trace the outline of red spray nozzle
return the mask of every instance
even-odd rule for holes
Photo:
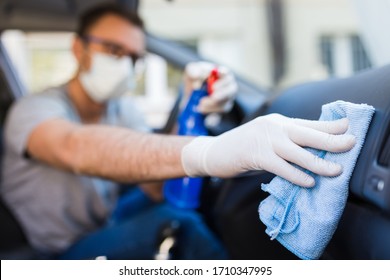
[[[217,68],[214,68],[211,72],[207,79],[207,91],[210,96],[213,92],[213,87],[214,83],[218,80],[220,76]]]

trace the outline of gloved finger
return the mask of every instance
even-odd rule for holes
[[[221,104],[217,103],[203,103],[198,105],[197,110],[199,112],[203,114],[216,113],[220,113],[229,112],[232,108],[234,104],[233,100],[230,100]]]
[[[347,118],[337,120],[333,121],[316,121],[300,119],[294,119],[294,123],[298,125],[303,126],[331,134],[342,134],[346,132],[348,128],[349,122]]]
[[[226,102],[225,100],[219,101],[217,101],[209,97],[205,97],[201,99],[197,108],[198,111],[204,114],[213,113],[219,113],[224,111],[225,104]]]
[[[224,100],[226,101],[230,99],[235,99],[236,94],[237,86],[233,84],[231,84],[224,88],[213,91],[213,92],[210,97],[214,100],[222,102]]]
[[[227,75],[231,74],[231,71],[226,67],[222,66],[218,66],[217,69],[220,77],[222,78]]]
[[[292,141],[300,146],[309,147],[332,152],[344,152],[349,150],[355,145],[356,141],[355,137],[352,135],[335,135],[327,133],[313,129],[301,126],[294,126],[293,129],[289,129],[288,135]]]
[[[269,163],[264,166],[264,169],[293,183],[294,184],[304,187],[310,187],[314,186],[315,182],[314,178],[302,171],[293,166],[281,158],[276,156],[267,162]]]
[[[202,61],[200,62],[192,62],[187,64],[185,68],[185,72],[189,78],[193,79],[206,79],[212,70],[213,69],[215,68],[215,64],[214,64],[207,62]]]
[[[338,164],[333,162],[327,161],[317,156],[297,145],[291,142],[286,144],[279,150],[277,154],[284,159],[290,162],[297,164],[305,169],[317,174],[325,176],[336,176],[342,173],[342,166]]]
[[[222,88],[232,83],[236,83],[234,75],[230,74],[229,75],[221,76],[220,77],[214,84],[215,89]]]
[[[227,76],[225,79],[219,80],[213,85],[213,92],[211,96],[216,99],[219,100],[226,98],[234,98],[237,92],[238,86],[233,76]]]

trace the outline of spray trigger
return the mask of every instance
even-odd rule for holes
[[[207,91],[208,95],[211,95],[213,92],[213,86],[216,81],[220,78],[220,75],[217,68],[214,68],[211,72],[207,79]]]

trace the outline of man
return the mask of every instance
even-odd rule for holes
[[[299,146],[306,146],[336,152],[349,150],[354,144],[354,137],[345,135],[337,135],[344,133],[348,126],[347,120],[332,122],[321,122],[291,119],[276,115],[262,117],[217,137],[188,137],[153,135],[143,132],[139,120],[129,115],[131,109],[123,98],[117,98],[131,82],[131,64],[144,53],[145,43],[142,21],[134,14],[129,14],[116,7],[108,6],[93,9],[83,17],[72,49],[79,65],[77,75],[65,85],[37,95],[27,97],[14,104],[7,118],[5,132],[5,148],[2,195],[15,214],[24,229],[31,244],[40,252],[60,258],[92,258],[103,254],[111,259],[118,258],[152,258],[154,251],[154,234],[166,220],[178,219],[184,226],[179,257],[188,259],[203,258],[225,258],[221,245],[195,214],[176,211],[166,205],[159,205],[140,214],[134,215],[113,224],[107,223],[117,197],[117,188],[115,182],[147,182],[185,176],[209,176],[230,177],[245,171],[265,169],[302,186],[313,186],[313,178],[288,163],[292,162],[321,175],[334,176],[342,172],[340,166],[315,157]],[[226,96],[212,96],[202,101],[201,105],[206,112],[208,108],[228,108],[232,90],[222,90]]]

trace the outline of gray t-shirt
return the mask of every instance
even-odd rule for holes
[[[49,89],[42,93],[25,97],[12,106],[7,117],[4,134],[4,151],[1,193],[5,201],[20,222],[32,246],[44,252],[57,253],[63,251],[78,239],[104,225],[111,212],[117,197],[117,184],[97,178],[88,177],[57,169],[37,160],[27,158],[25,154],[28,137],[37,125],[49,119],[60,118],[76,123],[81,123],[80,119],[74,107],[67,94],[65,86]],[[129,96],[109,101],[104,117],[100,120],[102,124],[126,127],[140,131],[149,131],[140,113],[135,109]]]

